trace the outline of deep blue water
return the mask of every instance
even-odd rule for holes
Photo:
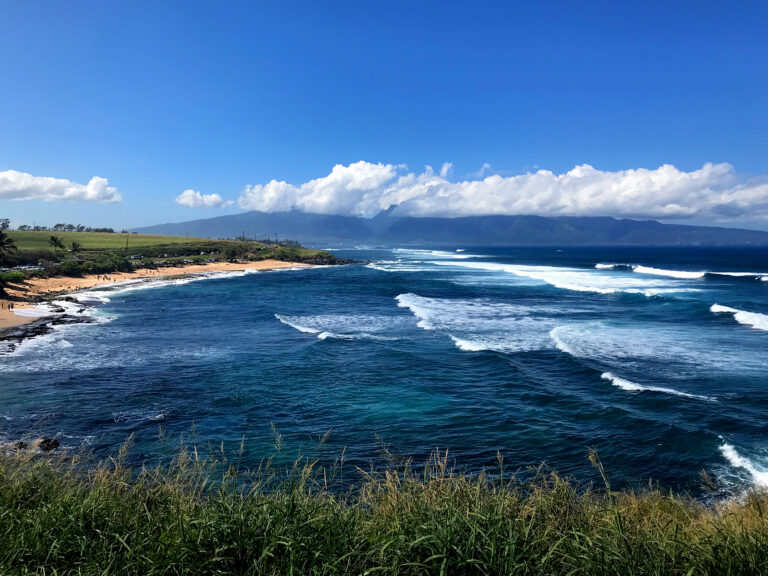
[[[113,454],[130,433],[135,435],[134,458],[152,460],[169,456],[168,445],[157,439],[160,425],[169,439],[185,434],[199,444],[223,442],[233,452],[244,437],[246,464],[255,465],[274,450],[273,424],[282,435],[286,452],[302,452],[330,464],[346,448],[347,463],[363,466],[379,459],[382,442],[396,453],[423,460],[434,447],[447,448],[457,464],[472,471],[494,466],[499,450],[510,468],[547,464],[584,482],[596,478],[587,460],[587,449],[597,448],[615,484],[638,485],[652,480],[697,494],[703,469],[726,491],[768,481],[768,251],[755,249],[483,248],[464,251],[393,249],[335,251],[341,256],[369,260],[372,264],[222,276],[197,281],[160,283],[113,291],[93,291],[80,297],[96,304],[97,323],[62,327],[0,357],[0,442],[33,434],[55,436],[67,447],[85,446],[99,455]],[[328,440],[320,446],[317,439],[332,427]]]

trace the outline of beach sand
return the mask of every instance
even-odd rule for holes
[[[160,268],[155,270],[143,269],[132,272],[118,272],[101,275],[89,275],[78,277],[33,278],[26,281],[23,286],[16,288],[12,285],[7,291],[14,300],[13,304],[16,309],[33,308],[36,300],[51,295],[64,292],[73,292],[99,286],[105,286],[134,279],[147,278],[159,279],[170,276],[231,271],[256,270],[268,270],[284,268],[307,267],[312,265],[274,260],[264,260],[253,262],[219,262]],[[34,321],[34,318],[17,315],[9,306],[9,300],[0,299],[0,330]]]

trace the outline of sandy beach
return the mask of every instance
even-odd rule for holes
[[[35,318],[18,315],[8,307],[12,304],[16,310],[33,307],[40,298],[64,292],[74,292],[100,286],[108,286],[115,283],[144,278],[161,278],[180,275],[249,270],[267,270],[284,268],[307,267],[312,265],[306,264],[273,260],[249,262],[218,262],[206,264],[196,264],[155,269],[142,269],[132,272],[118,272],[101,275],[88,275],[80,277],[65,277],[35,278],[27,280],[19,290],[11,287],[7,290],[13,300],[0,299],[0,330],[34,321]]]

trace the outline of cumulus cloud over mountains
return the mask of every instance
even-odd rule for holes
[[[85,185],[59,178],[34,176],[30,174],[14,170],[0,171],[0,199],[11,200],[40,200],[48,202],[64,201],[81,202],[100,202],[107,203],[120,202],[122,199],[116,188],[110,186],[107,179],[95,176]]]
[[[491,175],[472,180],[450,181],[451,164],[445,164],[438,174],[428,165],[422,173],[409,172],[402,166],[361,161],[345,166],[336,164],[329,175],[296,185],[274,180],[264,185],[247,186],[237,202],[242,209],[269,212],[296,210],[313,213],[350,215],[369,217],[392,207],[397,215],[455,217],[477,215],[511,215],[516,214],[639,217],[670,219],[705,217],[732,219],[747,215],[751,218],[768,218],[768,179],[747,180],[739,176],[728,163],[708,164],[697,170],[686,172],[667,164],[654,169],[633,169],[617,171],[603,171],[586,164],[576,166],[567,172],[559,174],[544,170],[506,177]]]
[[[198,191],[191,189],[187,189],[178,196],[175,200],[178,204],[189,207],[197,208],[198,207],[219,207],[231,205],[233,201],[224,201],[222,197],[218,194],[202,194]]]

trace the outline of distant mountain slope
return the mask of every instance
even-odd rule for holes
[[[236,237],[242,234],[254,238],[276,237],[295,240],[307,245],[357,243],[413,244],[514,245],[749,245],[768,246],[768,232],[741,229],[663,224],[653,220],[645,221],[604,217],[479,216],[459,218],[433,218],[397,217],[389,213],[382,213],[372,219],[296,212],[269,213],[248,212],[240,214],[138,228],[134,230],[139,233],[220,238]]]
[[[160,230],[166,230],[168,235],[178,235],[217,238],[232,238],[242,235],[252,238],[262,239],[266,237],[296,240],[307,245],[318,242],[333,243],[354,241],[354,242],[370,240],[371,232],[366,220],[360,218],[331,215],[310,214],[299,212],[266,213],[253,211],[244,213],[178,223],[171,223],[134,229],[133,231],[149,230],[153,234]]]

